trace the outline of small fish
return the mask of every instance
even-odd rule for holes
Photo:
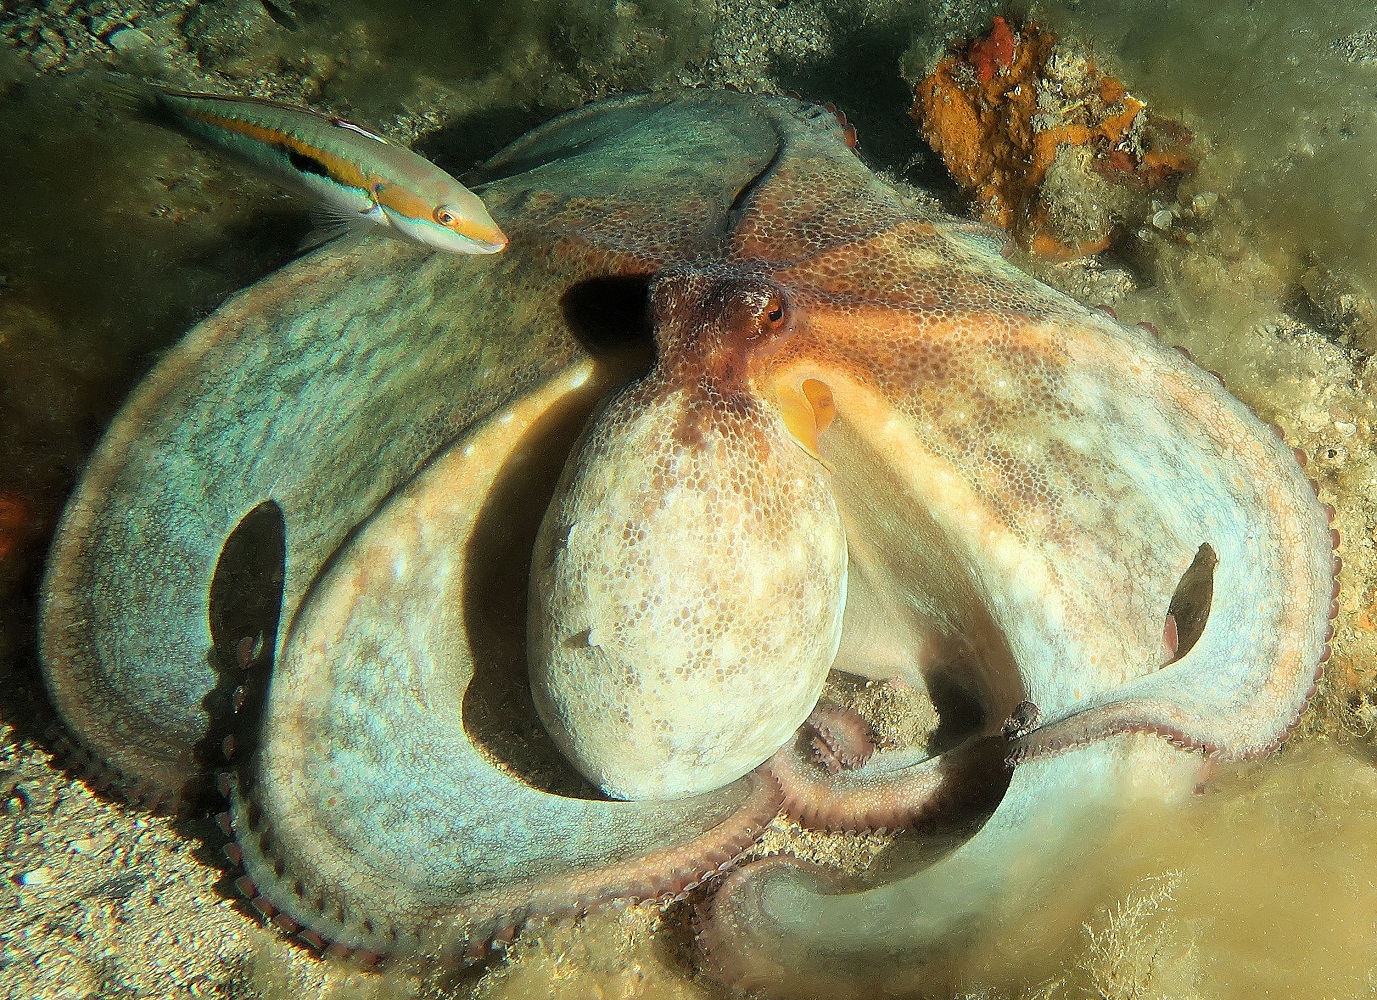
[[[325,238],[376,225],[393,235],[436,249],[459,253],[485,254],[501,251],[508,241],[477,195],[420,155],[349,122],[271,101],[175,91],[153,86],[120,83],[108,87],[114,100],[233,154],[310,193],[323,203],[317,213],[325,224]]]

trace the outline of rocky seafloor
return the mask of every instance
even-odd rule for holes
[[[378,975],[319,960],[260,925],[229,888],[212,820],[150,817],[98,795],[54,765],[49,708],[34,663],[34,599],[47,541],[66,495],[118,403],[178,335],[222,299],[290,258],[308,226],[301,203],[177,137],[125,119],[99,96],[110,71],[181,87],[274,97],[367,123],[460,173],[544,117],[606,94],[680,84],[725,85],[834,100],[860,129],[862,156],[898,180],[931,189],[956,211],[963,201],[907,115],[914,83],[958,40],[987,31],[994,13],[1027,16],[1028,9],[964,2],[693,2],[368,5],[360,2],[0,1],[0,176],[7,196],[0,234],[0,997],[504,996],[719,996],[720,989],[694,975],[684,909],[631,908],[527,934],[487,973]],[[1105,883],[1092,912],[1037,915],[1017,941],[973,941],[939,984],[914,982],[914,994],[983,997],[1321,997],[1371,994],[1377,976],[1377,770],[1377,503],[1372,391],[1377,372],[1377,231],[1370,226],[1377,146],[1377,14],[1341,5],[1293,8],[1278,1],[1138,5],[1090,1],[1032,9],[1038,20],[1076,40],[1142,96],[1189,125],[1200,148],[1198,172],[1142,217],[1118,220],[1114,246],[1094,259],[1027,263],[1044,278],[1131,321],[1152,321],[1307,453],[1323,499],[1335,505],[1345,567],[1333,663],[1298,736],[1268,764],[1215,776],[1210,792],[1183,808],[1148,807],[1123,842],[1086,846]],[[883,845],[877,838],[810,838],[782,823],[772,841],[854,868]]]

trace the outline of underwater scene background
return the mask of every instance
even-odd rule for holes
[[[47,997],[724,996],[725,988],[696,973],[689,906],[619,908],[523,933],[500,960],[470,971],[364,970],[319,959],[260,922],[234,892],[213,818],[151,816],[99,795],[63,767],[34,648],[36,600],[45,553],[66,496],[118,405],[183,332],[227,297],[293,258],[310,227],[303,202],[219,156],[112,108],[101,90],[112,72],[186,89],[273,98],[369,125],[461,177],[505,144],[555,114],[610,95],[676,86],[721,86],[832,102],[856,128],[866,164],[934,196],[950,211],[997,221],[990,192],[962,190],[959,158],[942,161],[910,109],[944,59],[966,60],[978,79],[980,50],[967,47],[1001,19],[1043,27],[1162,118],[1170,181],[1116,198],[1065,161],[1046,168],[1044,228],[1022,233],[1021,266],[1086,302],[1111,306],[1122,321],[1151,323],[1305,452],[1322,500],[1335,506],[1344,564],[1332,656],[1316,699],[1287,746],[1267,762],[1212,771],[1191,801],[1165,804],[1146,795],[1113,839],[1084,845],[1092,901],[1037,900],[999,936],[976,935],[910,993],[955,998],[1366,996],[1377,990],[1377,593],[1372,382],[1377,376],[1377,232],[1371,224],[1377,161],[1377,14],[1361,5],[1254,2],[1133,4],[1108,0],[1030,6],[966,2],[608,2],[363,4],[268,0],[4,3],[0,10],[0,171],[6,197],[0,263],[0,995]],[[894,838],[812,833],[778,820],[765,846],[858,872]]]

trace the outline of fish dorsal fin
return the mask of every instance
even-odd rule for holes
[[[388,144],[388,140],[367,129],[343,119],[337,118],[330,118],[331,124],[351,131],[384,144]]]

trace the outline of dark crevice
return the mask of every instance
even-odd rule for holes
[[[978,732],[986,721],[988,707],[983,704],[979,695],[968,688],[964,680],[953,672],[938,669],[925,676],[928,694],[939,719],[937,728],[930,734],[928,748],[934,754],[941,754],[957,746]]]
[[[226,764],[225,739],[233,740],[234,760],[249,758],[263,708],[278,633],[285,579],[286,529],[282,508],[274,501],[265,501],[248,512],[225,540],[212,580],[209,599],[209,624],[220,681],[205,701],[212,724],[197,756],[211,771]]]
[[[1218,561],[1215,551],[1208,543],[1202,543],[1189,566],[1183,574],[1169,603],[1168,615],[1174,618],[1177,634],[1177,646],[1173,660],[1178,660],[1186,655],[1200,638],[1209,616],[1212,600],[1214,574]]]
[[[827,57],[794,58],[785,52],[773,68],[783,88],[814,100],[827,100],[841,110],[858,133],[858,154],[865,163],[936,195],[947,209],[963,215],[965,199],[936,154],[927,146],[909,112],[914,99],[913,88],[895,70],[905,62],[905,53],[915,38],[947,36],[952,25],[933,23],[926,5],[900,5],[880,18],[855,9],[849,16],[840,8],[833,13],[833,43]]]
[[[652,330],[649,299],[650,274],[637,275],[608,275],[587,279],[570,287],[560,299],[561,310],[574,335],[586,350],[597,356],[639,345],[650,346]]]

